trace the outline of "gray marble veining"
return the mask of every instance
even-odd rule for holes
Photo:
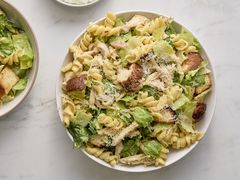
[[[10,180],[21,179],[40,180],[44,179],[73,180],[78,179],[91,180],[116,179],[147,180],[159,179],[163,180],[206,179],[225,179],[236,180],[240,179],[239,163],[240,159],[240,140],[239,136],[240,116],[240,100],[239,91],[240,85],[239,81],[240,73],[239,46],[240,38],[239,34],[240,30],[240,1],[234,0],[171,0],[167,1],[163,0],[113,0],[103,0],[92,6],[85,8],[71,8],[60,5],[53,0],[8,0],[13,4],[26,16],[36,34],[40,49],[40,68],[36,82],[30,94],[21,105],[5,118],[0,121],[0,180]],[[217,104],[213,121],[205,137],[191,153],[178,162],[166,168],[154,172],[135,174],[129,174],[108,169],[94,162],[78,151],[72,149],[71,141],[67,136],[64,129],[60,123],[55,104],[55,83],[60,65],[68,46],[75,37],[90,21],[94,21],[103,16],[108,11],[140,10],[138,9],[155,11],[173,17],[192,31],[200,40],[206,49],[213,63],[216,72],[217,96]]]

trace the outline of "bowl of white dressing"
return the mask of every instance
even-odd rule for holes
[[[86,6],[91,5],[99,1],[100,0],[55,0],[58,2],[67,6],[74,7],[82,7]]]

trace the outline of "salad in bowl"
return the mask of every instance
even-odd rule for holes
[[[60,116],[72,140],[75,148],[82,148],[90,157],[104,165],[120,170],[129,171],[149,171],[172,163],[179,159],[189,152],[203,136],[211,119],[214,103],[214,97],[209,97],[213,88],[213,74],[204,50],[196,38],[185,28],[178,24],[171,18],[153,13],[143,12],[131,12],[116,14],[109,12],[106,17],[90,25],[74,42],[70,47],[62,67],[57,92],[57,99]]]

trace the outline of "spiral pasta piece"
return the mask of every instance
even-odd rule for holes
[[[106,27],[101,25],[93,24],[95,25],[90,25],[88,29],[87,30],[89,33],[95,36],[103,37],[116,36],[120,35],[120,34],[122,31],[122,27],[118,26],[120,27],[112,27],[114,28]]]
[[[160,18],[154,18],[156,19],[152,20],[144,25],[139,27],[136,27],[137,32],[141,35],[147,35],[152,34],[154,30],[161,27],[165,29],[166,27],[166,19],[162,17],[158,17]]]
[[[113,27],[115,25],[116,19],[116,15],[111,12],[108,12],[106,17],[104,21],[104,25],[108,27]]]
[[[70,123],[70,119],[74,116],[75,109],[75,105],[74,103],[69,97],[65,96],[62,98],[63,110],[63,118],[64,124],[67,128],[68,127]]]
[[[179,51],[182,51],[187,54],[193,52],[197,52],[197,50],[195,46],[191,45],[189,45],[189,43],[185,40],[182,38],[181,38],[179,34],[177,35],[173,34],[170,36],[174,47]]]
[[[148,45],[139,46],[136,48],[132,50],[131,49],[129,53],[126,57],[126,59],[127,59],[129,63],[134,63],[138,61],[139,61],[140,57],[141,57],[145,55],[151,51],[153,46],[153,44],[146,44]]]
[[[188,147],[193,144],[197,141],[198,141],[203,137],[203,133],[199,132],[195,132],[190,134],[185,134],[181,133],[180,132],[179,137],[176,138],[172,145],[172,148],[177,149],[181,149],[187,147]]]
[[[106,114],[103,113],[99,115],[98,118],[99,123],[100,123],[106,126],[107,127],[108,127],[116,129],[120,129],[124,126],[123,125],[122,121],[117,120],[116,118],[112,118],[112,117],[106,115]]]
[[[164,166],[167,159],[167,155],[169,152],[169,150],[163,147],[162,148],[160,155],[156,158],[155,163],[156,166]]]
[[[114,83],[115,85],[117,82],[117,77],[116,73],[117,73],[115,69],[114,70],[114,65],[107,60],[105,62],[104,60],[103,67],[103,71],[105,75],[108,80],[112,80]]]
[[[156,137],[161,144],[166,147],[167,147],[172,144],[176,142],[177,141],[178,133],[177,134],[174,128],[170,128],[168,129],[164,129],[157,134]]]
[[[113,166],[117,164],[117,156],[112,154],[112,152],[106,151],[104,151],[104,149],[93,147],[88,146],[85,148],[86,152],[87,152],[92,155],[98,158],[99,158]]]
[[[139,92],[138,102],[144,106],[150,109],[152,108],[150,107],[155,107],[158,103],[158,101],[153,98],[155,97],[151,96],[148,96],[148,92]]]
[[[80,38],[79,44],[80,48],[84,51],[87,51],[89,46],[91,43],[93,39],[92,38],[89,33],[85,33],[81,39]]]

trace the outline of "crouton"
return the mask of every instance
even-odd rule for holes
[[[192,117],[193,119],[198,120],[202,117],[206,110],[206,104],[204,103],[197,103],[197,104],[193,112]]]
[[[78,91],[82,91],[86,86],[87,75],[86,74],[82,74],[81,76],[73,78],[67,81],[66,90],[69,91],[77,90]]]
[[[182,67],[182,68],[185,73],[189,71],[191,71],[197,69],[203,60],[199,53],[191,53],[187,55],[187,60],[184,61]]]
[[[19,77],[8,67],[6,67],[1,71],[0,76],[0,98],[5,95],[7,95],[15,84],[19,81]]]
[[[139,88],[140,82],[143,76],[143,70],[141,66],[137,64],[132,64],[129,70],[127,69],[121,69],[119,72],[118,76],[118,80],[125,89],[131,91],[135,91]]]

